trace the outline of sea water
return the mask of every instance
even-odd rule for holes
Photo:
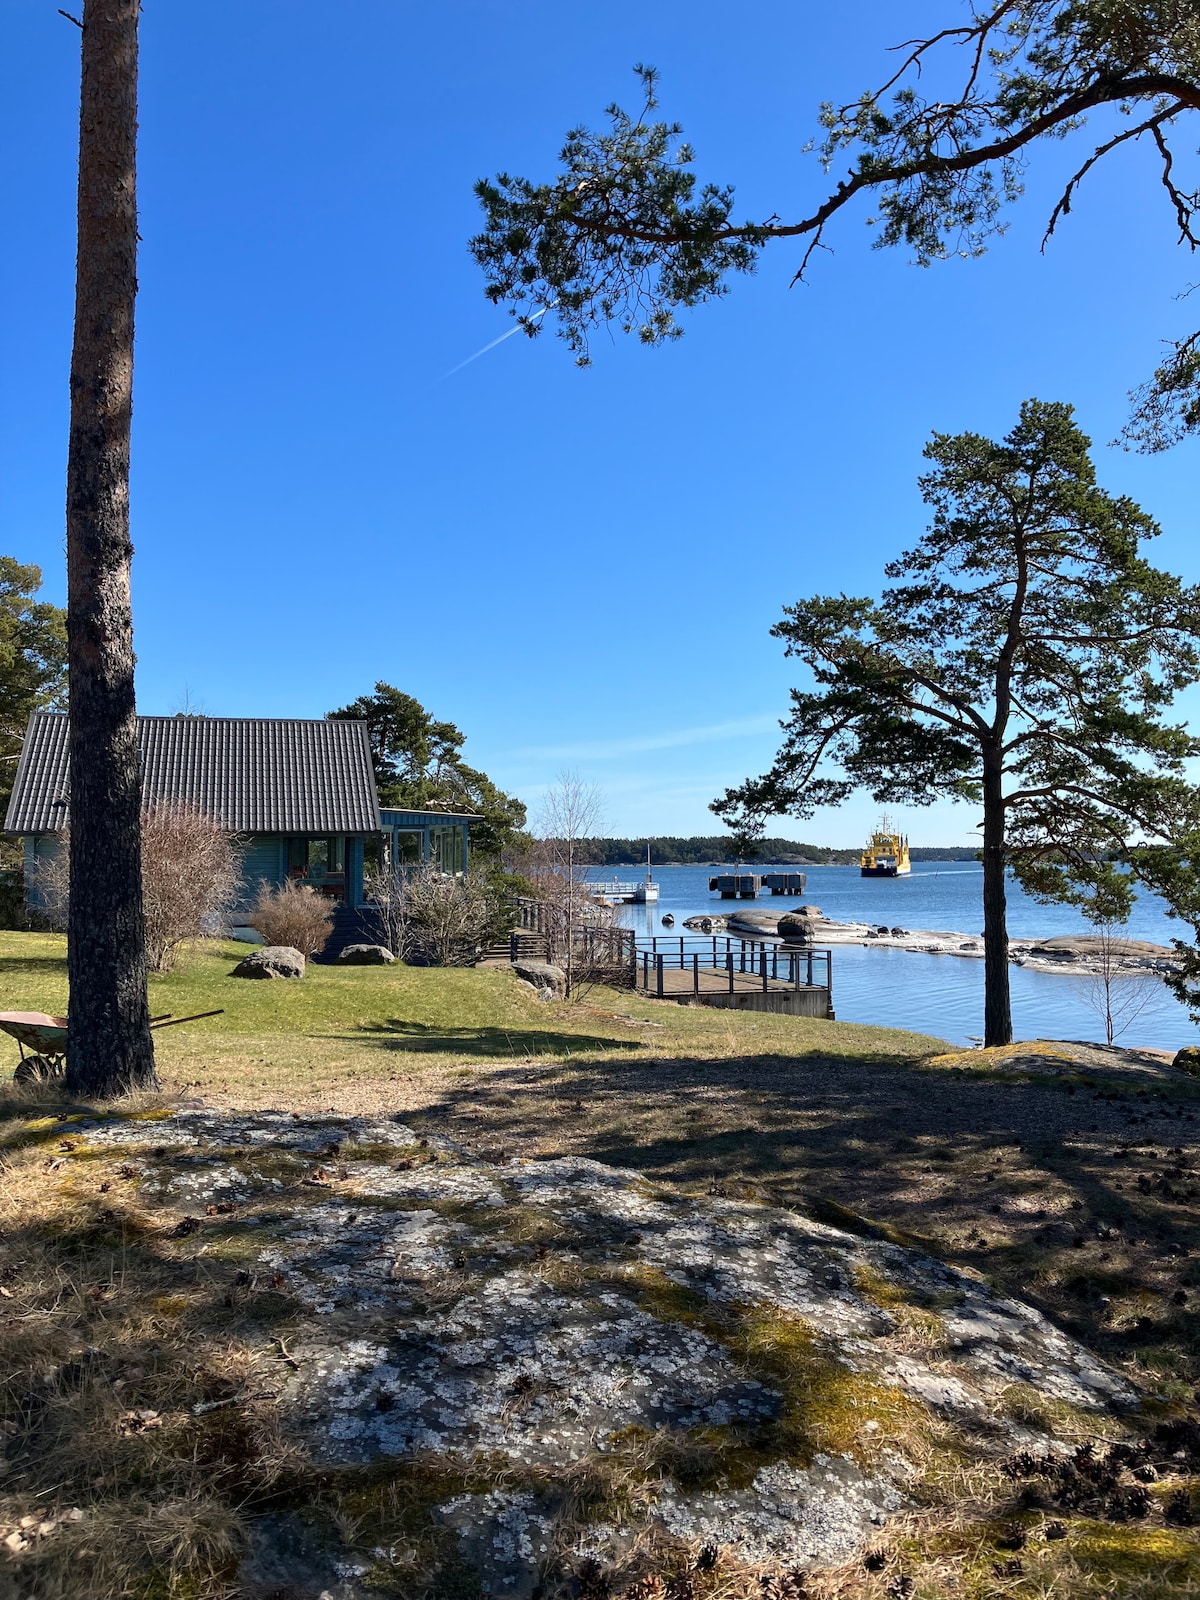
[[[894,879],[861,878],[857,867],[806,866],[807,886],[802,901],[766,895],[756,900],[730,901],[708,891],[714,867],[666,866],[651,869],[661,891],[658,904],[622,906],[619,920],[642,937],[682,932],[685,917],[728,913],[738,908],[783,911],[795,904],[815,905],[830,919],[917,930],[952,931],[976,938],[982,931],[982,868],[977,862],[915,863],[911,875]],[[928,1033],[962,1046],[983,1034],[983,961],[956,956],[918,954],[896,949],[835,944],[832,959],[834,1007],[839,1020],[878,1024]],[[1095,984],[1085,976],[1034,972],[1010,965],[1014,1034],[1017,1039],[1049,1038],[1104,1041],[1104,1025],[1089,998]],[[1200,1042],[1200,1033],[1163,984],[1143,985],[1149,1002],[1116,1042],[1171,1050]],[[1010,880],[1008,888],[1009,936],[1030,939],[1095,932],[1074,907],[1038,904]],[[1123,935],[1164,945],[1188,932],[1154,896],[1140,896]],[[592,868],[592,879],[637,881],[646,868]],[[662,915],[674,916],[674,929],[663,929]],[[771,871],[771,867],[750,865],[743,871]]]

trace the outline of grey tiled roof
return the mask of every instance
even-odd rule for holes
[[[191,803],[233,831],[248,833],[366,833],[381,827],[366,725],[359,721],[192,717],[138,717],[138,738],[143,767],[144,802],[148,805],[169,801]],[[26,834],[59,831],[67,821],[67,716],[42,712],[31,716],[6,819],[8,833]]]

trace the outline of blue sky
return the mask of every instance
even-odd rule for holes
[[[634,62],[661,69],[664,113],[685,123],[701,174],[737,184],[739,214],[794,213],[824,191],[818,162],[802,153],[822,98],[847,97],[878,78],[898,37],[957,18],[957,3],[727,6],[704,0],[604,8],[450,0],[434,8],[372,0],[336,7],[311,0],[147,0],[142,20],[141,234],[133,500],[139,708],[166,713],[189,703],[213,714],[317,716],[387,678],[466,731],[468,758],[530,802],[567,765],[603,790],[610,832],[717,832],[706,801],[769,762],[792,671],[767,631],[786,602],[814,592],[871,592],[884,562],[925,525],[914,479],[931,429],[1005,432],[1026,396],[1071,400],[1098,445],[1102,482],[1137,497],[1164,525],[1156,560],[1196,581],[1196,444],[1149,459],[1106,448],[1167,336],[1189,330],[1189,258],[1177,248],[1149,152],[1121,152],[1101,169],[1044,256],[1037,243],[1072,150],[1053,146],[1038,156],[1008,233],[983,260],[914,269],[901,251],[872,253],[863,209],[839,223],[806,288],[789,288],[798,253],[778,245],[725,301],[692,314],[683,341],[659,352],[602,336],[584,373],[555,338],[509,340],[448,377],[454,367],[507,329],[465,247],[478,219],[472,181],[500,169],[548,177],[565,128],[635,96]],[[0,0],[0,109],[8,247],[0,258],[0,550],[43,564],[50,598],[63,599],[62,510],[72,292],[78,33],[49,0]],[[876,818],[869,798],[781,830],[820,842],[855,843]],[[901,817],[919,843],[968,839],[971,816],[941,807]]]

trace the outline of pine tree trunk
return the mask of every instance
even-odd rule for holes
[[[1010,1044],[1012,1035],[1006,907],[1005,858],[1005,824],[1000,753],[985,750],[983,784],[983,907],[985,962],[985,1046]]]
[[[137,754],[130,582],[129,479],[137,229],[135,176],[139,0],[85,0],[83,15],[75,328],[70,380],[71,401],[67,496],[70,839],[68,1084],[77,1093],[101,1097],[156,1084],[147,999],[140,861],[140,774]]]

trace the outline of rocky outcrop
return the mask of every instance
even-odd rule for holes
[[[1144,941],[1121,939],[1106,939],[1100,936],[1077,935],[1057,937],[1039,941],[1010,941],[1010,959],[1036,970],[1053,970],[1067,966],[1076,971],[1097,972],[1104,963],[1115,964],[1115,970],[1125,973],[1141,971],[1158,972],[1171,970],[1179,959],[1171,947]]]
[[[484,1593],[518,1597],[567,1592],[618,1593],[660,1550],[711,1542],[724,1562],[792,1574],[855,1560],[890,1518],[919,1502],[931,1458],[963,1475],[1022,1450],[1035,1460],[1059,1448],[1049,1418],[1062,1414],[1073,1439],[1089,1430],[1089,1416],[1136,1403],[1125,1382],[1035,1310],[924,1254],[761,1204],[652,1187],[642,1175],[579,1158],[487,1164],[396,1122],[191,1109],[147,1124],[117,1120],[72,1126],[75,1156],[118,1150],[164,1238],[183,1234],[231,1284],[267,1285],[288,1304],[284,1358],[271,1363],[269,1397],[301,1482],[305,1460],[324,1477],[326,1552],[304,1548],[303,1529],[283,1520],[247,1552],[245,1580],[282,1583],[328,1559],[331,1569],[396,1593]],[[356,1533],[362,1518],[332,1516],[330,1498],[394,1480],[425,1508],[396,1541]],[[1011,1407],[1013,1388],[1056,1404]]]
[[[267,945],[256,948],[239,962],[230,976],[252,979],[298,979],[304,976],[306,964],[304,954],[292,947]]]
[[[726,919],[728,931],[734,934],[744,933],[749,936],[776,936],[779,927],[780,915],[778,911],[740,910],[728,914]]]
[[[763,938],[781,936],[785,942],[824,945],[854,944],[906,950],[912,953],[942,954],[983,960],[983,937],[950,930],[916,930],[894,925],[828,920],[816,906],[801,906],[782,914],[765,911],[736,911],[724,919],[730,935]],[[1120,973],[1169,971],[1179,959],[1170,947],[1138,940],[1116,940],[1109,943],[1109,956],[1102,958],[1101,936],[1077,935],[1040,940],[1010,939],[1008,956],[1013,963],[1035,971],[1092,974],[1101,971],[1102,959],[1115,960],[1115,970]],[[702,919],[690,918],[684,925],[694,930]],[[713,918],[712,932],[720,919]]]
[[[390,949],[378,944],[352,944],[343,948],[336,957],[336,963],[342,965],[384,965],[392,963],[397,959]]]

